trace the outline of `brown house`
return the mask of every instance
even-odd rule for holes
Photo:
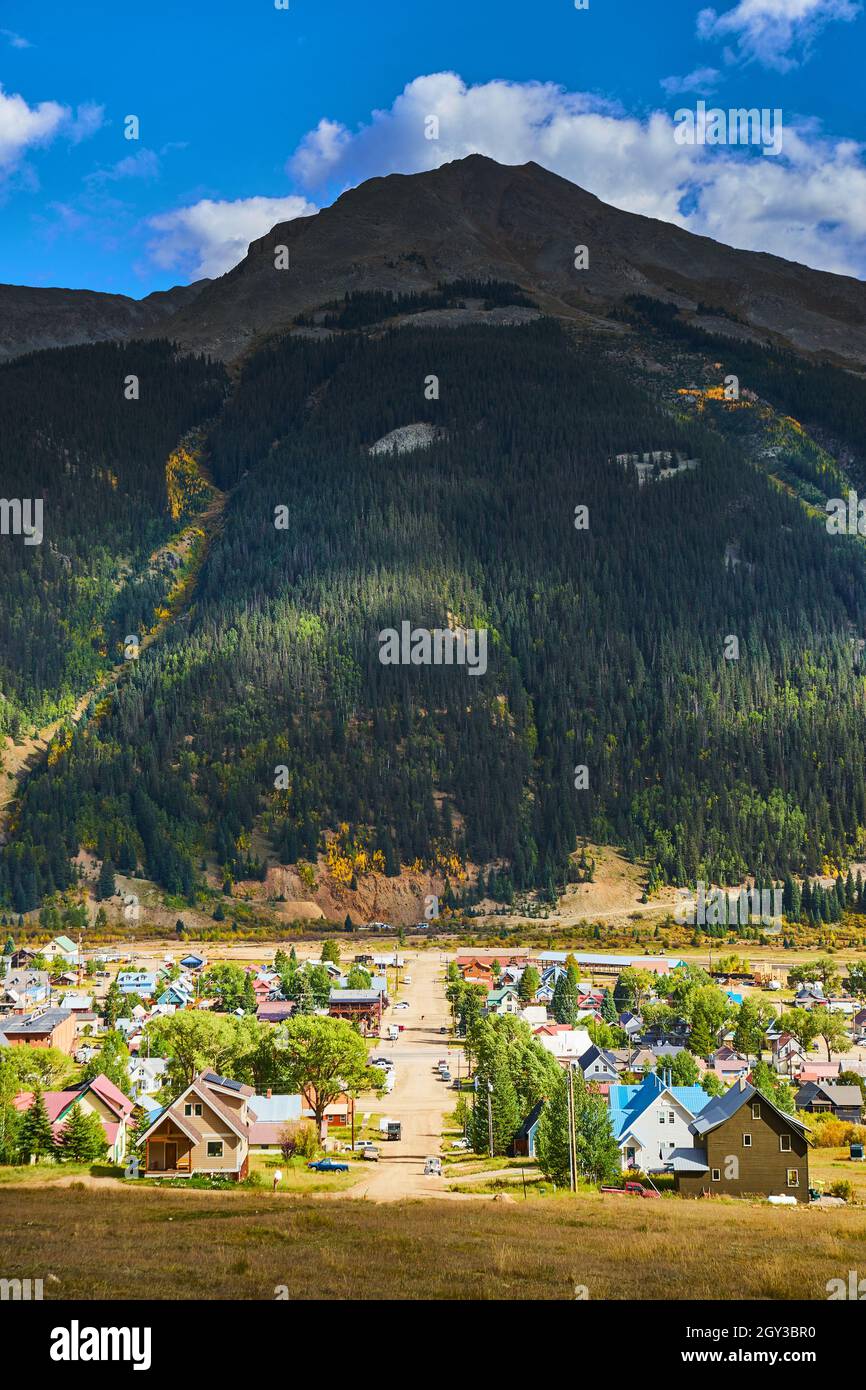
[[[780,1110],[761,1093],[748,1083],[740,1081],[721,1097],[711,1100],[689,1127],[695,1138],[694,1148],[675,1148],[670,1157],[677,1192],[686,1197],[718,1194],[744,1196],[788,1195],[803,1203],[809,1201],[808,1144],[806,1126],[801,1120]]]
[[[71,1054],[74,1047],[76,1027],[76,1017],[70,1009],[46,1008],[26,1015],[11,1016],[0,1023],[0,1029],[9,1045],[21,1045],[56,1048],[67,1054]]]
[[[187,1177],[197,1174],[220,1175],[239,1181],[247,1177],[251,1119],[248,1110],[249,1099],[254,1095],[253,1088],[211,1072],[199,1074],[173,1104],[163,1110],[139,1141],[144,1149],[144,1172],[147,1177]]]

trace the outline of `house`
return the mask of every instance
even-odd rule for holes
[[[249,1113],[251,1121],[249,1137],[250,1152],[275,1153],[280,1152],[283,1131],[287,1124],[302,1120],[302,1097],[298,1094],[284,1094],[274,1095],[269,1091],[264,1095],[254,1094],[249,1101]]]
[[[157,1001],[160,1006],[172,1005],[177,1009],[194,1005],[194,992],[183,984],[179,979],[168,985],[159,995]]]
[[[374,1031],[378,1033],[381,1026],[382,1010],[382,996],[375,990],[356,990],[332,989],[329,996],[328,1013],[333,1018],[340,1018],[359,1023],[363,1033]]]
[[[6,972],[15,969],[28,969],[32,960],[41,953],[34,948],[22,946],[9,955],[3,955],[0,959]]]
[[[804,1122],[782,1111],[746,1081],[740,1081],[721,1097],[710,1100],[691,1125],[691,1143],[677,1148],[671,1156],[670,1167],[673,1172],[677,1192],[685,1196],[711,1194],[745,1196],[791,1195],[801,1202],[809,1202],[808,1137]]]
[[[726,1083],[732,1083],[742,1078],[747,1078],[750,1070],[749,1061],[727,1046],[719,1049],[711,1056],[709,1068],[719,1079]]]
[[[533,1108],[526,1117],[515,1134],[512,1146],[512,1156],[534,1158],[536,1154],[536,1135],[544,1104],[542,1099]]]
[[[547,1023],[533,1029],[534,1035],[545,1049],[550,1052],[563,1066],[578,1061],[593,1044],[587,1030],[574,1028],[567,1024]]]
[[[862,1120],[863,1104],[863,1097],[859,1086],[810,1081],[802,1085],[795,1096],[795,1105],[797,1110],[815,1114],[828,1113],[839,1119],[852,1124],[860,1124]]]
[[[47,1008],[24,1016],[14,1015],[0,1020],[0,1030],[10,1045],[22,1045],[54,1047],[70,1055],[74,1048],[76,1022],[72,1011],[56,1008]]]
[[[79,963],[79,948],[68,936],[62,935],[54,938],[43,950],[42,954],[48,959],[70,967],[77,967]]]
[[[22,968],[8,972],[3,982],[0,998],[14,1012],[23,1013],[49,1001],[51,992],[49,972]]]
[[[653,1072],[646,1075],[640,1085],[610,1085],[609,1108],[611,1127],[620,1150],[623,1170],[636,1169],[646,1172],[666,1171],[674,1150],[692,1144],[690,1125],[706,1106],[707,1096],[700,1086],[672,1086],[669,1080]]]
[[[854,1040],[860,1042],[866,1042],[866,1008],[860,1008],[854,1015],[852,1019],[852,1029]]]
[[[118,987],[123,994],[137,994],[144,998],[149,998],[156,992],[157,980],[155,973],[144,971],[129,970],[119,972],[116,978]]]
[[[275,1025],[281,1023],[290,1018],[295,1007],[294,1002],[287,1000],[280,1001],[267,1001],[258,1005],[256,1012],[256,1017],[259,1022],[267,1022]]]
[[[585,1080],[600,1083],[617,1083],[619,1078],[615,1059],[611,1053],[592,1044],[578,1060]]]
[[[192,971],[200,971],[205,968],[206,962],[205,958],[195,953],[190,953],[182,958],[179,962],[182,968]]]
[[[182,1177],[203,1174],[222,1176],[237,1181],[245,1180],[248,1170],[250,1119],[249,1104],[254,1089],[210,1071],[200,1073],[172,1104],[162,1110],[141,1137],[140,1144],[144,1146],[144,1173],[150,1177]]]
[[[843,1068],[840,1059],[835,1058],[827,1062],[819,1062],[811,1059],[803,1063],[796,1074],[801,1086],[809,1082],[834,1081],[838,1076]]]
[[[168,1064],[166,1058],[156,1057],[131,1057],[127,1067],[133,1097],[137,1100],[144,1096],[151,1096],[159,1091],[163,1083]]]
[[[127,1139],[127,1126],[133,1107],[132,1101],[102,1073],[92,1080],[70,1090],[43,1092],[43,1098],[55,1139],[61,1134],[70,1111],[77,1105],[84,1114],[96,1113],[102,1123],[108,1145],[108,1160],[115,1163],[121,1162],[126,1153]],[[21,1092],[13,1101],[15,1108],[21,1112],[28,1110],[33,1100],[33,1092]]]
[[[548,1012],[546,1006],[535,1004],[522,1006],[519,1017],[533,1029],[546,1023],[548,1019]]]
[[[624,1011],[619,1018],[619,1027],[623,1029],[630,1040],[639,1037],[643,1030],[643,1021],[641,1017],[628,1011]]]
[[[510,1014],[517,1015],[520,1011],[522,1006],[517,989],[510,984],[488,992],[486,1003],[486,1013],[501,1016]]]
[[[93,1012],[93,995],[81,992],[68,991],[61,997],[60,1008],[68,1009],[77,1015]]]

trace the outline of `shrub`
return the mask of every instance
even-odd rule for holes
[[[288,1122],[283,1128],[280,1145],[283,1156],[285,1160],[295,1157],[313,1158],[319,1150],[320,1144],[315,1125],[307,1120]]]
[[[851,1181],[844,1179],[832,1183],[829,1188],[829,1195],[842,1199],[847,1202],[853,1202],[855,1198],[855,1191]]]

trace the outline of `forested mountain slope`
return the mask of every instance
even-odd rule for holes
[[[314,862],[334,837],[393,874],[416,860],[451,870],[459,862],[504,864],[507,883],[553,893],[581,834],[647,854],[657,875],[682,884],[700,877],[736,881],[748,871],[818,870],[824,854],[843,859],[866,826],[866,789],[858,750],[866,733],[862,676],[852,661],[852,636],[866,635],[866,564],[860,540],[834,536],[749,459],[740,441],[654,400],[593,338],[575,342],[551,319],[522,326],[347,332],[321,342],[288,337],[254,354],[202,447],[215,482],[230,492],[222,525],[198,577],[193,607],[140,660],[110,705],[92,712],[27,784],[0,868],[0,899],[20,912],[69,880],[68,857],[82,845],[192,898],[203,858],[214,855],[228,879],[260,873],[252,831],[264,831],[281,863]],[[379,633],[408,620],[413,626],[487,629],[488,669],[380,664]],[[612,454],[677,449],[698,467],[644,486]],[[410,453],[369,453],[371,444],[403,425],[428,422],[438,428],[434,443]],[[575,507],[588,507],[587,529],[575,527]],[[724,656],[731,634],[739,641],[739,660]],[[438,400],[424,386],[438,377]],[[589,786],[574,786],[583,765]]]

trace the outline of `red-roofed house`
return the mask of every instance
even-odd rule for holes
[[[64,1128],[66,1117],[74,1105],[78,1104],[84,1114],[96,1113],[102,1123],[108,1145],[108,1160],[119,1164],[125,1156],[127,1144],[127,1124],[133,1108],[133,1102],[102,1073],[92,1080],[75,1089],[43,1092],[43,1098],[56,1140]],[[33,1092],[20,1092],[14,1099],[15,1108],[21,1112],[28,1110],[33,1100]]]

